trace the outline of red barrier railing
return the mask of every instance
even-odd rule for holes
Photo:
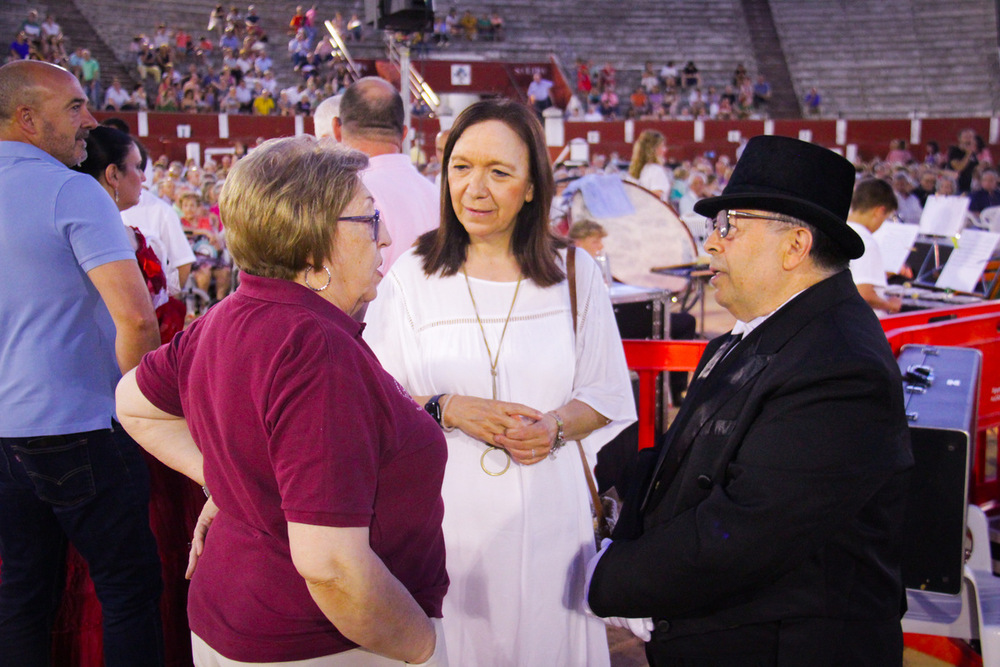
[[[653,340],[623,340],[626,359],[629,368],[639,375],[638,447],[642,449],[655,445],[656,405],[656,379],[662,371],[694,371],[707,344],[704,340],[667,341]]]
[[[972,474],[970,482],[970,501],[987,508],[1000,507],[1000,482],[996,467],[998,434],[1000,430],[1000,300],[974,305],[912,312],[885,318],[880,321],[895,355],[906,344],[965,347],[981,350],[983,358]],[[624,340],[627,365],[639,375],[639,448],[651,447],[655,444],[656,406],[656,379],[662,371],[689,371],[694,370],[708,341],[666,341]]]

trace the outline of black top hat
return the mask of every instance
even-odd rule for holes
[[[779,136],[758,136],[749,140],[742,156],[737,163],[730,180],[721,195],[700,200],[694,206],[696,213],[712,218],[722,209],[753,209],[788,215],[810,223],[831,238],[849,259],[859,258],[864,252],[863,240],[848,226],[846,220],[850,207],[855,181],[855,170],[849,161],[832,151],[814,144]]]

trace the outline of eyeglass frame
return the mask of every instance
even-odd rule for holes
[[[373,240],[377,243],[380,229],[381,214],[379,209],[375,209],[373,215],[357,216],[347,216],[337,218],[337,221],[355,222],[367,224],[371,227]]]
[[[718,233],[720,239],[724,239],[728,237],[730,231],[734,226],[732,222],[732,218],[743,218],[750,219],[767,220],[779,222],[787,222],[786,219],[774,216],[757,214],[738,211],[730,209],[720,209],[713,218],[709,218],[709,222],[711,229],[709,233],[714,232]]]

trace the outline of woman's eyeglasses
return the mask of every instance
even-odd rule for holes
[[[783,219],[778,217],[737,211],[733,210],[721,209],[711,221],[712,231],[716,231],[720,238],[727,238],[731,230],[735,228],[732,221],[737,218],[783,221]]]
[[[342,221],[363,223],[369,225],[372,231],[372,239],[377,242],[380,229],[380,212],[377,208],[372,215],[364,216],[348,216],[338,218],[338,221]]]

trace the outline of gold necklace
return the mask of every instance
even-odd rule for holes
[[[474,310],[477,322],[479,326],[490,364],[493,400],[497,400],[497,386],[498,364],[503,341],[509,324],[519,291],[523,276],[519,275],[510,307],[499,340],[495,357],[489,345],[467,273],[463,265],[462,271]],[[509,468],[511,461],[510,453],[503,449],[486,442],[487,448],[481,457],[481,467],[485,473],[491,476],[499,476],[504,474]],[[500,449],[506,455],[506,465],[498,472],[493,472],[485,466],[487,453]]]
[[[486,349],[490,366],[492,382],[492,396],[493,400],[497,400],[497,388],[498,364],[502,345],[523,278],[519,276],[510,308],[503,327],[495,357],[494,356],[488,342],[468,276],[463,265],[462,272],[466,282],[476,317]]]

